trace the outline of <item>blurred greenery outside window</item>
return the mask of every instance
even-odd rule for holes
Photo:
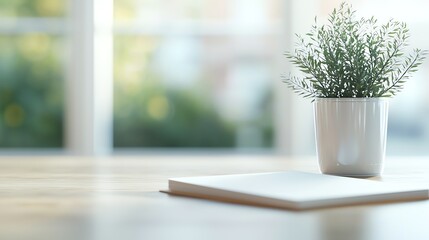
[[[114,147],[169,147],[272,148],[273,142],[272,96],[273,68],[277,51],[272,35],[264,31],[279,19],[277,8],[278,1],[233,1],[219,0],[189,1],[115,0],[114,75],[115,82],[114,99]]]
[[[0,0],[0,19],[1,23],[0,32],[0,148],[63,148],[63,116],[64,106],[63,102],[64,56],[64,38],[63,33],[54,31],[43,31],[42,23],[61,22],[65,19],[67,2],[63,0]]]
[[[270,55],[262,50],[271,43],[267,36],[258,35],[246,48],[256,45],[256,50],[247,55],[247,48],[233,53],[228,52],[242,43],[247,37],[238,38],[229,33],[213,34],[211,29],[199,28],[204,33],[182,32],[176,33],[177,27],[208,21],[220,25],[220,29],[228,25],[225,21],[234,15],[228,15],[229,4],[225,1],[140,1],[116,0],[115,5],[115,19],[121,24],[125,24],[125,33],[120,30],[115,36],[115,81],[114,146],[120,147],[272,147],[272,130],[270,72]],[[65,72],[64,65],[65,34],[63,30],[46,31],[46,25],[64,24],[67,17],[67,0],[0,0],[0,77],[0,147],[7,148],[23,147],[34,148],[44,147],[51,148],[63,147],[64,81]],[[275,7],[265,3],[262,10],[256,9],[264,1],[255,1],[253,12],[271,11]],[[142,27],[143,31],[134,34],[126,31],[127,27],[134,28]],[[160,27],[161,32],[151,31],[151,27]],[[164,26],[176,21],[183,22],[178,25]],[[264,14],[261,19],[269,20],[270,16]],[[245,81],[258,83],[249,84]]]

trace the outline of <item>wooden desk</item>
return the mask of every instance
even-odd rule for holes
[[[88,158],[56,157],[0,157],[0,240],[27,239],[77,239],[207,239],[325,239],[329,240],[334,239],[429,239],[429,201],[399,203],[333,208],[299,212],[215,202],[204,200],[170,196],[157,191],[167,187],[167,179],[171,177],[276,171],[291,169],[318,172],[315,159],[289,159],[282,157],[258,156],[226,156],[166,156],[118,157],[94,159]],[[429,158],[399,158],[387,160],[385,173],[380,180],[390,182],[404,182],[429,185]]]

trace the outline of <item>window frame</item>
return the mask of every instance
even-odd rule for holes
[[[113,0],[73,0],[68,2],[70,12],[68,26],[69,50],[67,66],[65,120],[65,146],[68,153],[75,155],[106,155],[112,152],[113,114],[113,31]]]

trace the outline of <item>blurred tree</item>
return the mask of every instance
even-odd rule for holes
[[[60,39],[41,34],[32,34],[12,37],[8,36],[0,36],[0,142],[0,147],[62,147],[63,143],[63,72],[62,64],[58,55],[58,48],[61,43]]]
[[[141,85],[140,92],[134,96],[127,94],[117,81],[115,88],[115,110],[114,133],[114,143],[115,147],[233,147],[235,143],[234,126],[225,122],[217,115],[215,110],[206,102],[199,99],[190,91],[171,90],[166,88],[152,80]]]
[[[151,37],[121,36],[115,38],[115,61],[114,122],[114,147],[233,147],[235,143],[234,125],[221,120],[203,89],[195,85],[194,88],[178,89],[174,87],[165,85],[162,78],[153,72],[151,65],[151,60],[158,43],[157,39]]]
[[[166,84],[165,76],[161,76],[154,71],[153,57],[157,52],[157,45],[161,42],[157,37],[141,36],[115,36],[115,60],[114,69],[115,80],[114,101],[114,147],[211,147],[230,148],[237,147],[237,132],[241,124],[260,130],[262,140],[252,141],[258,142],[258,146],[251,147],[272,147],[272,135],[271,93],[267,92],[265,99],[258,108],[263,109],[264,114],[250,122],[244,122],[228,121],[220,116],[214,104],[211,86],[205,79],[190,79],[191,85],[179,87],[170,82]]]

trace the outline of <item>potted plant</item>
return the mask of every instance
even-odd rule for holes
[[[304,77],[290,76],[284,77],[284,82],[295,92],[304,97],[313,99],[316,143],[317,154],[320,168],[323,173],[346,176],[366,177],[380,175],[383,169],[386,141],[388,110],[388,98],[397,94],[402,89],[405,82],[424,60],[426,53],[418,48],[406,55],[405,49],[408,45],[409,31],[405,23],[392,20],[380,26],[374,17],[368,19],[362,18],[358,19],[349,4],[342,3],[338,9],[334,9],[328,18],[327,24],[319,26],[316,20],[310,31],[303,37],[297,35],[298,39],[296,50],[286,53],[287,58],[302,71]]]

